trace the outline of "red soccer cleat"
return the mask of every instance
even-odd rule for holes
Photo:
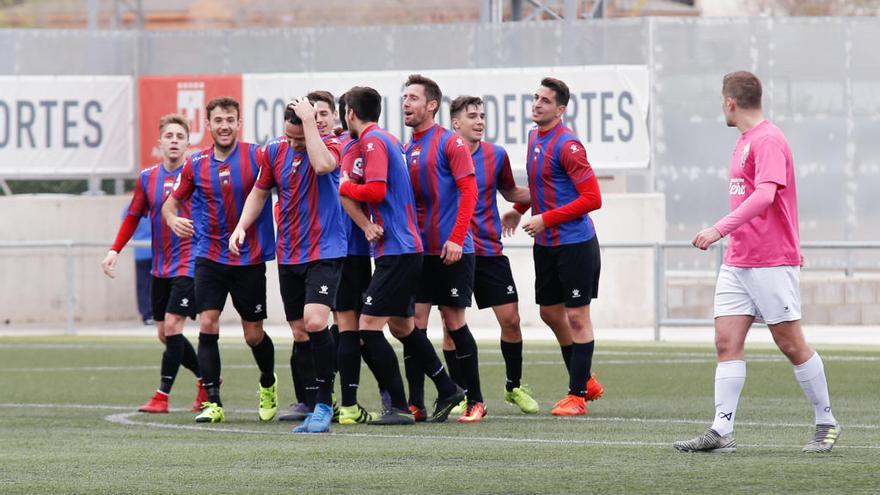
[[[138,409],[139,412],[154,413],[169,413],[168,404],[168,395],[162,393],[158,391],[156,391],[152,398]]]
[[[426,421],[427,417],[426,410],[423,408],[419,408],[413,405],[408,405],[408,409],[413,416],[414,420],[417,422],[422,422]]]
[[[551,414],[555,416],[572,416],[585,415],[587,411],[585,398],[570,394],[556,403],[555,407],[551,410]]]
[[[194,400],[191,409],[193,411],[200,411],[204,408],[203,404],[209,402],[208,395],[204,387],[201,379],[197,379],[197,396]]]
[[[602,397],[604,393],[604,387],[598,381],[596,378],[596,374],[597,373],[593,372],[587,382],[586,387],[586,401],[594,401]]]

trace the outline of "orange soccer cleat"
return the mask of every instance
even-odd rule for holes
[[[564,398],[556,403],[554,407],[551,411],[551,414],[555,416],[570,416],[585,415],[587,411],[586,401],[584,397],[569,394]]]
[[[154,413],[169,413],[168,399],[168,395],[162,393],[158,391],[156,391],[150,400],[138,409],[139,412]]]
[[[477,402],[472,404],[468,404],[465,410],[457,421],[461,423],[467,423],[480,422],[487,413],[484,403],[480,402]]]
[[[593,372],[587,382],[586,387],[586,401],[594,401],[602,397],[604,393],[604,387],[598,381],[596,378],[596,374],[597,373]]]

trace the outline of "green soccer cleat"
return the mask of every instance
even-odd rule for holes
[[[200,423],[216,423],[225,422],[225,416],[223,408],[216,403],[212,402],[204,402],[202,405],[202,410],[200,414],[195,417],[195,422]]]
[[[539,404],[531,397],[531,391],[527,385],[523,384],[519,387],[516,387],[511,390],[505,390],[504,399],[507,403],[519,407],[522,412],[526,414],[535,414],[539,412]]]
[[[412,415],[407,411],[403,411],[396,408],[392,408],[390,409],[386,409],[382,414],[375,418],[367,421],[367,424],[372,425],[414,425],[415,421]]]
[[[674,442],[673,447],[678,450],[684,452],[730,453],[736,452],[736,442],[732,434],[733,433],[722,436],[710,427],[706,432],[692,439],[688,440]]]
[[[831,451],[840,435],[842,428],[839,423],[832,425],[817,425],[814,437],[803,447],[802,452],[811,453],[826,453]]]
[[[358,404],[350,406],[344,406],[339,408],[338,423],[342,425],[351,425],[361,423],[367,423],[378,418],[378,414],[369,412],[364,408]]]
[[[278,381],[276,373],[275,377],[275,381],[272,386],[264,388],[265,387],[260,386],[258,394],[259,394],[259,417],[261,421],[270,421],[274,419],[278,411],[277,388]]]
[[[450,415],[457,416],[462,415],[467,409],[467,400],[465,399],[460,402],[450,410]]]
[[[339,423],[340,415],[340,407],[338,404],[335,393],[331,393],[331,401],[333,413],[332,418],[332,422]]]

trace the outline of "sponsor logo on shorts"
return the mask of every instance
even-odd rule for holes
[[[322,285],[319,290],[319,294],[326,295],[328,294],[328,286],[324,285]]]
[[[507,288],[507,293],[508,295],[516,293],[515,292],[514,288],[512,285],[508,285]]]
[[[580,290],[578,289],[573,289],[572,292],[572,298],[580,298],[581,296]]]
[[[790,310],[789,306],[785,306],[783,309],[783,311],[787,313],[787,312],[791,311]]]
[[[372,305],[372,296],[367,296],[365,300],[365,305]]]
[[[254,313],[260,313],[262,310],[262,304],[258,304],[255,306],[255,310]]]
[[[187,298],[183,298],[180,303],[180,306],[183,307],[188,307],[189,305],[189,299]]]
[[[458,289],[456,288],[452,288],[450,291],[451,298],[452,297],[458,297]]]

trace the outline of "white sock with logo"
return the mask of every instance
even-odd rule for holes
[[[746,374],[746,362],[741,360],[731,360],[717,363],[715,381],[715,416],[711,428],[722,436],[733,433],[735,416],[739,398],[745,382]]]
[[[831,412],[831,407],[827,383],[822,359],[816,351],[812,357],[802,364],[794,366],[794,370],[795,376],[805,394],[812,404],[814,408],[816,424],[836,424],[836,420]]]

